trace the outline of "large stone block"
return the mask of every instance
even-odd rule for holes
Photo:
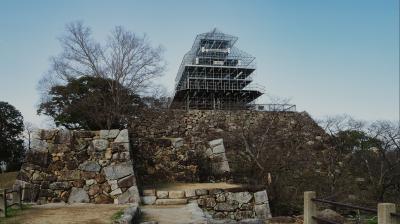
[[[72,188],[68,199],[68,203],[87,203],[91,200],[89,200],[89,196],[86,191],[82,188]]]
[[[122,190],[119,188],[116,189],[112,191],[111,191],[110,195],[114,196],[117,195],[122,194]]]
[[[195,191],[197,196],[207,195],[208,194],[208,190],[206,189],[196,189]]]
[[[57,144],[65,144],[70,145],[71,143],[71,138],[72,134],[70,130],[58,130],[58,132],[55,137],[55,141],[53,141]]]
[[[143,196],[156,196],[156,192],[155,189],[144,189],[143,192]]]
[[[105,151],[108,147],[109,143],[108,140],[102,139],[95,139],[92,141],[94,149],[97,151]]]
[[[145,205],[151,205],[155,204],[156,198],[157,200],[156,196],[144,196],[142,197],[141,198],[141,202]]]
[[[113,142],[111,145],[112,152],[129,152],[129,143],[125,143]]]
[[[97,163],[99,162],[93,161],[87,161],[79,165],[79,169],[84,171],[91,172],[99,172],[101,168],[101,166]]]
[[[187,204],[187,199],[157,199],[156,201],[156,205],[178,205]]]
[[[115,138],[117,137],[120,131],[117,129],[113,129],[109,130],[100,130],[100,134],[99,132],[100,138],[104,139]]]
[[[188,189],[186,190],[185,191],[185,197],[187,198],[196,197],[196,191],[193,189]]]
[[[220,144],[222,145],[217,145],[212,148],[212,150],[214,154],[225,153],[225,150],[224,145]]]
[[[271,214],[268,206],[266,205],[268,204],[261,204],[259,205],[255,205],[254,210],[255,208],[256,217],[262,219],[266,219],[271,217]]]
[[[223,161],[221,162],[216,162],[212,163],[212,170],[214,174],[223,174],[227,172],[229,173],[230,171],[230,169],[228,161]]]
[[[118,197],[117,202],[118,200],[118,204],[134,203],[138,203],[140,202],[140,198],[138,190],[136,186],[133,186],[131,187],[119,196]]]
[[[108,166],[103,169],[107,180],[114,180],[122,178],[132,174],[134,174],[133,169],[132,163],[130,162],[126,162],[118,164]]]
[[[185,198],[185,192],[183,191],[169,191],[169,198],[174,199]]]
[[[223,139],[214,139],[216,140],[209,141],[209,145],[212,147],[216,147],[215,146],[223,144]]]
[[[217,204],[214,209],[216,210],[214,211],[224,211],[222,212],[231,211],[235,211],[238,207],[238,203],[231,203],[223,202],[221,203],[217,203]]]
[[[168,191],[157,191],[156,194],[157,194],[157,198],[163,199],[168,198]]]
[[[253,195],[251,193],[247,192],[239,192],[235,193],[228,193],[227,196],[227,200],[230,201],[236,201],[240,203],[238,204],[242,204],[250,202],[253,197]]]
[[[268,203],[268,198],[266,190],[262,191],[259,191],[254,193],[255,203],[258,204]]]
[[[129,137],[128,130],[126,129],[124,129],[120,131],[118,135],[114,141],[115,142],[121,142],[125,143],[129,142]]]
[[[119,180],[118,182],[118,186],[122,188],[128,188],[132,186],[136,185],[136,180],[134,175],[133,174],[131,175],[126,177]]]
[[[225,153],[221,153],[219,154],[213,154],[212,157],[212,161],[215,162],[220,162],[227,161],[227,158]]]

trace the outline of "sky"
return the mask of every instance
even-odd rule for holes
[[[183,56],[190,48],[197,34],[208,32],[215,27],[225,33],[238,36],[237,47],[256,57],[257,69],[254,82],[265,87],[266,93],[257,103],[268,103],[268,95],[291,99],[290,103],[297,104],[297,111],[306,111],[315,118],[344,114],[366,121],[381,120],[399,120],[399,0],[247,0],[186,0],[109,1],[93,0],[0,0],[0,101],[8,102],[20,110],[25,120],[40,126],[46,125],[45,119],[35,114],[40,97],[36,86],[40,79],[50,68],[49,58],[60,53],[61,49],[58,39],[64,34],[66,24],[76,21],[82,21],[92,28],[94,38],[103,41],[115,26],[120,25],[133,32],[147,35],[154,46],[161,45],[165,48],[164,57],[167,63],[167,68],[163,77],[155,81],[164,85],[169,93],[173,92],[175,77]]]

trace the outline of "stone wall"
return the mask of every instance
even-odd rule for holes
[[[27,188],[23,194],[24,200],[37,201],[42,203],[57,202],[62,201],[72,203],[78,202],[93,203],[117,203],[121,204],[126,203],[139,202],[138,191],[130,153],[130,145],[129,141],[128,130],[123,130],[79,131],[57,130],[40,130],[34,134],[32,142],[32,149],[27,153],[25,161],[17,178],[17,184]]]
[[[185,204],[189,202],[194,201],[201,207],[208,217],[215,219],[223,219],[240,220],[253,218],[266,219],[271,217],[267,193],[266,190],[258,189],[250,189],[243,187],[245,188],[223,189],[199,189],[177,190],[169,190],[171,191],[150,189],[143,191],[142,203],[149,205],[168,205]]]
[[[140,166],[137,170],[145,183],[150,180],[162,180],[169,176],[164,173],[173,173],[173,181],[187,181],[199,179],[201,181],[219,181],[229,180],[232,176],[235,181],[248,176],[244,173],[252,169],[251,163],[246,162],[245,147],[240,136],[242,125],[252,126],[256,127],[265,120],[274,119],[273,127],[268,127],[270,131],[266,145],[277,150],[290,150],[290,144],[293,139],[297,139],[302,142],[302,148],[305,153],[314,153],[322,150],[321,144],[329,138],[321,127],[305,112],[281,112],[239,111],[195,110],[186,111],[182,110],[161,110],[153,113],[143,113],[142,117],[130,125],[130,131],[133,137],[133,146],[138,158],[134,158]],[[204,152],[210,157],[221,158],[219,165],[212,160],[212,171],[219,167],[220,173],[231,172],[230,178],[223,175],[217,176],[218,172],[204,172],[208,167],[207,161],[198,156],[194,158],[189,155],[197,155]],[[217,139],[223,139],[223,148],[225,153],[213,157],[213,146],[209,146]],[[176,138],[183,139],[183,146],[179,148],[159,143],[159,139],[173,139]],[[193,162],[193,160],[202,160],[203,167]],[[216,145],[214,151],[218,151],[221,147]],[[206,179],[203,174],[209,175]]]

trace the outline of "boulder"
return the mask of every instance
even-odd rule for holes
[[[89,203],[89,196],[83,188],[77,188],[73,187],[71,191],[68,199],[68,203]]]
[[[103,169],[107,180],[114,180],[119,179],[123,177],[125,177],[134,173],[133,171],[133,167],[131,162],[125,162],[123,163],[117,164],[108,166]]]
[[[101,168],[101,166],[97,163],[99,162],[93,161],[87,161],[79,165],[79,169],[83,171],[92,172],[99,172]]]
[[[338,223],[344,223],[346,221],[344,217],[338,213],[330,209],[325,209],[319,212],[318,211],[317,217],[325,219]]]

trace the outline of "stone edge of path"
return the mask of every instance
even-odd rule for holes
[[[140,212],[139,205],[137,204],[132,204],[128,207],[124,209],[123,214],[119,219],[114,221],[113,224],[133,224],[138,223],[137,220],[138,220],[140,216]]]

